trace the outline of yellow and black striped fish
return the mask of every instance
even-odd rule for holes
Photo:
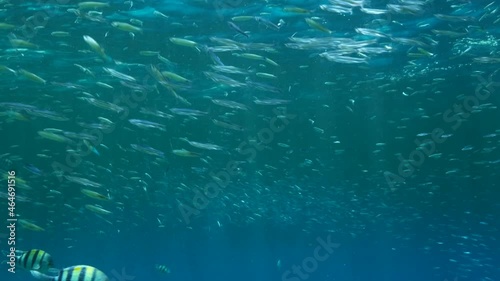
[[[16,261],[17,265],[25,269],[30,270],[38,271],[43,273],[47,273],[50,269],[54,267],[54,263],[51,255],[46,252],[42,250],[36,249],[32,249],[24,252],[20,251],[20,256],[16,256]]]
[[[164,265],[160,265],[156,264],[155,267],[157,271],[164,273],[170,273],[170,269],[166,266]]]
[[[39,280],[46,281],[109,281],[108,277],[104,273],[98,269],[94,267],[86,265],[78,265],[62,269],[57,276],[51,276],[35,271],[31,271],[32,276]]]

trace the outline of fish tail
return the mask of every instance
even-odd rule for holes
[[[43,281],[52,281],[56,278],[50,276],[37,271],[31,270],[31,274],[35,279]]]
[[[101,54],[101,58],[105,61],[104,62],[109,64],[116,65],[117,63],[112,57],[104,53],[105,54]]]
[[[47,272],[50,274],[57,275],[59,274],[60,270],[61,269],[55,268],[49,268]]]
[[[5,260],[1,260],[0,264],[8,264],[9,261],[4,259]],[[7,256],[7,252],[3,250],[1,252],[3,257]]]
[[[21,254],[24,252],[16,250],[15,253],[16,254],[15,258],[16,262],[15,260],[16,264],[18,259],[20,255]],[[1,253],[3,257],[7,257],[10,253],[4,250],[1,250]],[[2,260],[0,264],[6,264],[10,261],[6,260]]]

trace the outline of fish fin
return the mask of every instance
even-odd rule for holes
[[[31,275],[36,279],[44,281],[51,281],[55,278],[53,277],[49,276],[37,271],[33,270],[31,270]]]
[[[1,253],[3,257],[8,256],[10,253],[4,250],[1,250]],[[17,249],[16,252],[16,257],[15,255],[16,263],[18,259],[20,255],[21,254],[17,252]],[[8,263],[10,261],[6,260],[2,260],[2,262],[0,264]]]
[[[60,271],[59,269],[55,268],[49,268],[48,271],[49,274],[58,275]]]

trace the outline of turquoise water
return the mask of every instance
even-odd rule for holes
[[[6,226],[14,222],[15,230],[1,230],[0,250],[8,252],[14,239],[16,250],[43,249],[52,255],[58,270],[80,264],[95,266],[115,281],[164,280],[365,280],[500,280],[498,248],[498,172],[500,163],[498,114],[500,4],[492,1],[222,1],[134,1],[84,2],[58,0],[50,1],[0,1],[0,170],[2,174],[1,207]],[[37,280],[17,265],[15,275],[3,263],[0,280]],[[155,266],[166,265],[171,273],[160,272]],[[15,208],[7,208],[14,200]]]

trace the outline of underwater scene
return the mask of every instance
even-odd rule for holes
[[[500,1],[462,0],[57,0],[0,0],[0,218],[1,281],[492,281],[500,281],[500,113]]]

